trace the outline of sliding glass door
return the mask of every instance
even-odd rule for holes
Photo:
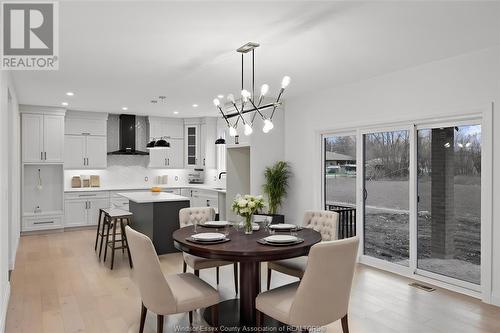
[[[409,130],[398,129],[389,131],[371,132],[363,134],[363,154],[364,158],[363,169],[364,187],[363,191],[364,213],[364,255],[380,259],[403,266],[409,266],[409,150],[410,146],[409,137]]]
[[[480,271],[481,255],[481,126],[474,124],[466,125],[418,129],[417,142],[418,191],[417,210],[417,267],[421,273],[429,272],[451,278],[479,285],[481,281]]]

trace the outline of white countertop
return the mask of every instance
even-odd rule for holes
[[[151,185],[147,186],[145,185],[141,185],[133,186],[135,185],[113,186],[90,187],[82,188],[67,188],[63,191],[68,193],[73,192],[112,191],[138,190],[149,190],[153,187],[160,187],[162,190],[177,189],[183,188],[207,190],[225,194],[227,189],[218,187],[213,187],[203,184],[187,184],[185,185],[178,185],[174,186],[166,185]]]
[[[185,201],[189,201],[189,198],[183,196],[177,195],[171,193],[159,192],[121,192],[117,194],[137,203],[149,203],[162,202]]]

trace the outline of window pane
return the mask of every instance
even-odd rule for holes
[[[364,180],[365,184],[364,237],[364,254],[406,266],[409,266],[409,131],[403,130],[399,131],[372,133],[364,135]]]
[[[419,198],[418,207],[418,268],[480,285],[480,262],[481,180],[481,127],[477,125],[466,126],[426,129],[418,130],[418,194]]]
[[[325,146],[324,158],[325,162],[325,203],[327,206],[338,205],[346,205],[354,208],[356,201],[356,136],[331,136],[325,138],[324,146]]]

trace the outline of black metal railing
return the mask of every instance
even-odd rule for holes
[[[326,210],[337,212],[339,214],[338,237],[338,239],[342,239],[354,236],[356,235],[356,207],[344,206],[340,205],[326,204]]]

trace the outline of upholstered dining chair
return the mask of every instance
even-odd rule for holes
[[[340,319],[342,327],[344,333],[348,333],[348,307],[352,282],[353,278],[359,241],[358,236],[345,239],[321,242],[312,246],[310,251],[306,269],[301,281],[282,286],[262,293],[256,298],[257,320],[258,327],[262,327],[265,314],[285,324],[303,328],[324,326]]]
[[[196,276],[199,276],[199,270],[216,267],[216,283],[219,284],[219,267],[232,264],[232,262],[214,259],[210,259],[192,255],[183,252],[183,272],[186,273],[188,266],[192,268]],[[184,208],[179,211],[179,222],[181,228],[194,224],[194,222],[201,223],[208,221],[213,221],[215,218],[215,209],[210,207],[192,207],[190,208]],[[237,263],[233,263],[235,293],[238,294],[238,267]]]
[[[157,333],[163,333],[163,327],[164,315],[189,312],[189,322],[192,326],[192,311],[201,308],[208,307],[214,305],[213,310],[213,316],[216,322],[214,326],[218,326],[218,311],[219,293],[207,283],[190,273],[185,273],[173,275],[164,275],[161,270],[160,263],[157,254],[151,241],[148,237],[126,226],[126,234],[129,244],[130,251],[134,265],[132,271],[132,276],[140,292],[142,303],[141,315],[139,332],[143,333],[147,310],[151,311],[157,314]]]
[[[305,211],[304,218],[303,227],[307,228],[311,228],[321,233],[322,241],[327,241],[336,240],[339,220],[339,214],[331,211]],[[273,270],[302,279],[307,263],[307,256],[302,256],[294,258],[268,262],[267,277],[267,289],[270,289],[272,269]]]

